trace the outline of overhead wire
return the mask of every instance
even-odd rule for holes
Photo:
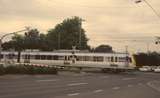
[[[74,6],[78,7],[91,8],[128,8],[133,6],[93,6],[84,4],[80,4],[68,3],[69,2],[65,3],[67,2],[62,2],[55,0],[49,0],[47,1],[52,1],[52,4],[60,4],[61,2],[61,5],[65,4],[63,5],[71,6],[69,7],[73,6],[76,7]],[[160,15],[158,13],[152,6],[148,1],[144,0],[143,0],[152,10],[160,19]],[[139,41],[139,39],[134,40],[130,39],[132,40],[128,39],[130,40],[126,39],[116,39],[116,42],[117,40],[121,41],[119,40],[124,41]],[[114,41],[115,39],[111,40]],[[105,38],[104,40],[106,41]],[[103,40],[102,38],[101,40]],[[98,38],[98,40],[99,40],[99,39]],[[109,40],[108,39],[108,41],[109,41]],[[62,3],[63,3],[63,4],[62,4]]]
[[[66,2],[62,2],[55,0],[49,0],[47,1],[51,1],[52,4],[57,4],[61,3],[62,5],[62,3],[68,6],[70,5],[75,7],[88,8],[131,8],[133,6],[99,6],[91,5],[93,6],[84,4],[71,3],[67,2],[66,4]],[[64,6],[64,5],[63,4],[63,6]]]
[[[143,0],[151,9],[160,20],[160,15],[157,11],[151,4],[151,2],[150,4],[147,0]]]
[[[153,7],[149,1],[145,0],[137,0],[139,1],[134,3],[141,3],[143,1],[149,6],[147,7],[151,7],[150,8],[156,16],[160,19],[160,15],[157,10]],[[159,39],[160,41],[160,37],[158,36],[159,37],[155,36],[157,38],[155,39],[159,41],[158,42],[160,42]],[[156,42],[157,42],[157,41],[156,41]]]

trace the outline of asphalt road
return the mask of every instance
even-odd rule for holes
[[[35,75],[31,76],[27,75],[10,75],[0,76],[0,98],[160,98],[160,73],[144,73],[140,72],[128,73],[115,74],[95,73],[80,73],[64,72],[60,72],[59,75]]]

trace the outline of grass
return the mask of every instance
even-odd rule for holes
[[[55,67],[48,67],[44,66],[43,67],[41,66],[24,65],[12,65],[4,67],[5,66],[0,65],[0,75],[9,74],[28,74],[32,75],[37,74],[57,74],[58,71],[57,70]]]

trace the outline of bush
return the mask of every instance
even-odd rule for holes
[[[18,67],[16,66],[8,66],[5,68],[5,72],[8,74],[14,74],[19,73]]]
[[[0,75],[7,74],[32,74],[30,75],[37,74],[57,74],[57,69],[53,67],[44,67],[38,66],[24,65],[17,65],[15,66],[8,66],[6,67],[0,66]]]
[[[0,75],[6,74],[5,73],[5,69],[3,65],[0,65]]]

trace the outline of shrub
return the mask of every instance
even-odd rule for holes
[[[18,66],[8,66],[6,67],[5,68],[5,72],[8,74],[15,74],[19,73],[19,71],[17,67]]]
[[[25,65],[17,65],[15,66],[8,66],[4,68],[3,66],[0,66],[0,74],[32,74],[30,75],[39,74],[57,74],[57,69],[54,67],[43,67],[39,66]]]
[[[3,65],[0,65],[0,75],[6,74],[5,73],[5,69]]]

